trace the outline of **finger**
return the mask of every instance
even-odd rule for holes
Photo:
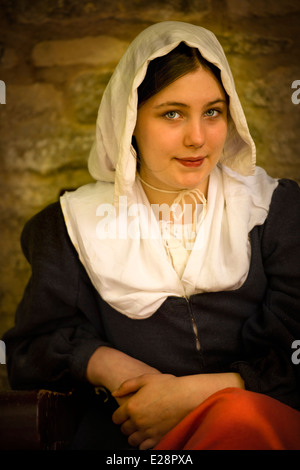
[[[130,379],[122,383],[119,388],[111,394],[115,397],[119,397],[133,393],[140,389],[142,385],[141,382],[142,381],[138,378],[133,378],[135,379]]]
[[[148,438],[141,442],[139,446],[139,450],[145,450],[152,449],[156,446],[155,445],[160,441],[153,438]]]
[[[143,433],[136,431],[129,436],[128,441],[129,444],[134,447],[138,447],[146,438],[147,437]]]
[[[113,414],[112,416],[112,420],[114,423],[115,424],[120,425],[126,421],[129,417],[129,416],[126,410],[125,406],[121,405]]]
[[[129,436],[135,432],[137,432],[137,429],[133,422],[129,419],[127,419],[121,426],[121,432],[125,435]]]

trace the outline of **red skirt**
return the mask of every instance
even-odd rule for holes
[[[300,412],[272,398],[261,394],[234,388],[227,388],[212,395],[199,406],[185,417],[181,422],[162,438],[154,450],[300,450]]]

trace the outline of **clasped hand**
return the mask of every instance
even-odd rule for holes
[[[152,448],[160,441],[162,437],[184,418],[189,412],[193,410],[211,395],[219,390],[231,387],[244,388],[244,383],[239,374],[235,373],[198,374],[194,375],[177,377],[169,374],[154,373],[150,372],[124,381],[118,389],[112,394],[120,405],[113,415],[113,422],[121,426],[122,432],[127,435],[129,444],[142,450]]]
[[[172,375],[166,374],[145,374],[138,377],[127,380],[112,394],[120,404],[119,408],[115,411],[112,418],[114,423],[120,425],[123,433],[128,436],[128,442],[131,446],[136,447],[142,450],[153,448],[167,432],[171,429],[186,415],[188,411],[183,404],[182,398],[183,392],[180,386],[180,379]]]

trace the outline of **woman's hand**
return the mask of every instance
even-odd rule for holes
[[[204,374],[182,377],[176,377],[172,375],[162,374],[156,369],[115,349],[103,346],[98,348],[91,357],[87,365],[86,377],[89,382],[96,386],[104,386],[111,392],[116,391],[112,394],[120,406],[113,415],[113,421],[121,426],[122,432],[128,436],[128,441],[132,446],[146,449],[154,447],[165,434],[190,412],[209,396],[220,389],[228,387],[238,387],[243,388],[243,383],[239,375],[234,373],[214,374]]]
[[[118,390],[112,394],[116,399],[130,397],[113,413],[113,422],[121,426],[121,430],[125,435],[129,436],[128,440],[129,444],[142,450],[154,447],[164,435],[182,419],[186,413],[178,404],[183,392],[180,388],[177,378],[171,375],[163,374],[147,374],[131,379],[122,384]]]
[[[126,381],[112,395],[117,399],[125,398],[124,403],[113,413],[113,422],[121,426],[121,431],[128,436],[129,444],[142,450],[153,448],[163,436],[182,420],[185,416],[213,393],[227,387],[238,387],[243,388],[243,384],[238,374],[209,374],[181,377],[165,374],[146,374]]]

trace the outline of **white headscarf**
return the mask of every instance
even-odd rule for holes
[[[249,233],[255,225],[263,224],[267,216],[272,195],[277,182],[256,166],[255,145],[250,135],[244,113],[235,89],[234,81],[222,48],[214,34],[204,28],[186,23],[172,21],[155,24],[144,31],[132,42],[116,69],[105,91],[100,105],[96,127],[96,138],[89,157],[89,169],[96,182],[65,195],[60,199],[69,235],[92,282],[104,300],[117,310],[131,318],[147,318],[155,312],[168,296],[189,296],[198,293],[237,289],[246,279],[249,268]],[[199,49],[202,56],[220,69],[222,82],[230,100],[228,132],[223,154],[218,165],[211,173],[208,194],[207,214],[198,232],[194,246],[181,279],[168,260],[157,225],[153,222],[151,226],[151,237],[144,229],[150,225],[146,213],[137,210],[138,204],[150,208],[149,203],[136,178],[136,161],[131,144],[137,116],[137,89],[144,78],[150,61],[173,50],[181,42]],[[113,234],[104,240],[100,232],[108,219],[107,212],[120,205],[120,198],[125,198],[132,215],[126,221],[122,210],[117,219],[117,224],[122,233],[115,237],[114,225],[110,226]]]

